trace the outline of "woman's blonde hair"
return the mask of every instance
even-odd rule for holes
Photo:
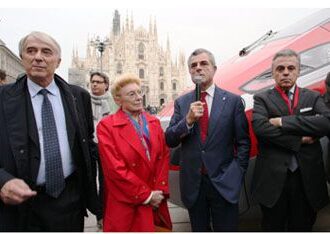
[[[116,79],[114,83],[112,84],[111,89],[111,93],[113,97],[114,98],[119,96],[119,93],[122,88],[127,85],[133,83],[137,84],[139,87],[141,84],[141,82],[139,78],[134,74],[124,74]]]

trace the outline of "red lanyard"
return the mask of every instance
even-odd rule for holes
[[[295,86],[293,102],[293,106],[292,104],[291,106],[289,102],[291,102],[286,94],[280,87],[276,85],[275,87],[277,91],[278,91],[282,98],[285,102],[288,107],[288,108],[290,115],[292,115],[295,108],[297,107],[299,99],[299,90],[298,86]]]

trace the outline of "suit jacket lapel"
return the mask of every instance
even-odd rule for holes
[[[271,92],[269,97],[271,102],[280,110],[281,114],[285,116],[285,115],[289,115],[289,111],[288,107],[286,103],[283,99],[279,92],[274,88],[273,88]]]
[[[31,99],[29,95],[28,90],[26,90],[26,105],[27,117],[28,133],[31,140],[38,149],[39,149],[39,138],[37,129],[36,122],[35,118],[32,104]]]
[[[205,144],[212,138],[212,136],[215,132],[217,127],[216,125],[218,124],[221,113],[222,113],[225,111],[225,107],[227,102],[226,92],[217,87],[215,87],[215,88],[214,96],[212,104],[211,113],[209,118],[208,135]]]
[[[293,112],[295,115],[299,115],[300,113],[300,109],[303,108],[303,104],[305,103],[306,98],[308,98],[308,95],[303,95],[305,94],[305,90],[301,88],[299,88],[299,92],[298,101],[297,107],[293,110]]]
[[[40,150],[39,137],[35,118],[32,103],[29,94],[28,90],[26,90],[26,96],[27,106],[26,104],[27,112],[27,116],[28,134],[32,144],[30,144],[30,150],[29,154],[31,158],[30,157],[30,161],[31,171],[30,169],[31,175],[31,181],[36,182],[39,169],[40,165]]]

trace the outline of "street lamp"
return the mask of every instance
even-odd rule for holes
[[[102,65],[103,59],[103,53],[105,50],[106,46],[108,46],[110,44],[108,38],[105,40],[103,41],[102,42],[98,36],[95,41],[92,42],[92,43],[99,52],[100,54],[100,72],[103,72],[103,63]]]

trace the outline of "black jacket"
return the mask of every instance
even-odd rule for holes
[[[27,86],[27,75],[18,78],[15,83],[0,87],[0,176],[0,189],[9,180],[13,178],[18,178],[22,179],[34,190],[40,161],[40,155],[38,135],[32,105]],[[97,199],[96,184],[95,166],[90,154],[97,153],[96,146],[93,140],[94,129],[91,108],[90,96],[87,91],[77,86],[70,85],[63,80],[59,76],[55,75],[55,81],[60,90],[62,98],[65,113],[68,137],[69,143],[79,179],[83,203],[83,207],[88,208],[93,214],[101,214],[101,208]],[[20,205],[13,206],[5,205],[0,199],[0,231],[24,231],[24,221],[26,217],[27,202]]]
[[[319,139],[312,144],[302,144],[301,141],[302,136],[312,136],[318,138],[329,134],[330,130],[330,122],[329,117],[330,113],[318,93],[305,89],[300,89],[299,96],[299,102],[292,115],[289,115],[288,107],[276,89],[271,89],[254,96],[254,105],[252,121],[254,131],[258,140],[258,144],[259,154],[256,160],[256,164],[253,179],[252,196],[260,203],[268,207],[272,207],[278,200],[282,192],[286,178],[288,168],[292,155],[296,155],[306,195],[312,207],[316,210],[320,209],[328,203],[328,197],[326,181],[322,156],[322,149]],[[275,127],[269,123],[269,118],[282,117],[282,127]]]

